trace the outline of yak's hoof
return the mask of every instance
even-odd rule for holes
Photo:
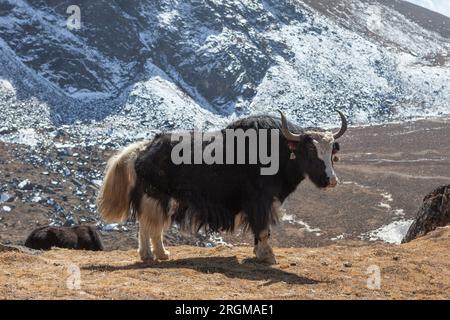
[[[277,263],[276,260],[275,256],[271,248],[269,247],[262,247],[258,248],[255,248],[255,251],[256,257],[259,262],[267,264],[272,265]]]
[[[170,258],[170,252],[166,250],[163,251],[165,252],[157,253],[155,251],[155,255],[156,259],[161,260],[169,260]]]
[[[147,263],[154,261],[154,257],[152,253],[147,250],[138,250],[139,255],[142,262]]]
[[[277,262],[275,257],[273,254],[265,257],[257,257],[257,260],[262,263],[270,265],[274,265],[278,263]]]

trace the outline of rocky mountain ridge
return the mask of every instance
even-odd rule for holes
[[[245,114],[284,110],[292,120],[305,125],[333,126],[337,120],[331,116],[334,108],[345,110],[352,124],[365,124],[447,114],[450,95],[449,77],[450,19],[402,1],[366,0],[325,1],[261,0],[198,1],[52,1],[4,0],[0,5],[0,105],[3,111],[0,115],[0,128],[19,129],[67,125],[81,136],[108,136],[122,141],[127,136],[138,138],[155,130],[177,128],[216,127]],[[80,7],[81,29],[67,29],[67,7],[74,4]]]

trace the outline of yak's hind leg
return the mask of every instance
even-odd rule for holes
[[[147,261],[154,258],[161,260],[168,260],[171,254],[164,248],[163,241],[163,235],[164,231],[168,226],[170,222],[170,219],[166,217],[159,201],[148,196],[144,196],[141,201],[141,204],[139,212],[139,253],[142,260]],[[152,248],[150,248],[150,241],[151,239]]]
[[[145,219],[144,215],[140,213],[139,222],[139,245],[138,252],[141,259],[144,262],[152,261],[153,260],[153,256],[150,245],[149,233]]]
[[[254,252],[258,261],[265,263],[272,264],[276,264],[276,259],[274,254],[272,248],[269,243],[270,237],[270,227],[268,227],[268,228],[260,232],[258,236],[255,235],[255,243]]]

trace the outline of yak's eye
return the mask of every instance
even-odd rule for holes
[[[340,146],[338,142],[334,142],[333,145],[332,153],[335,154],[340,150]]]
[[[313,157],[317,156],[318,152],[317,146],[313,143],[309,143],[308,145],[307,143],[307,152],[309,157]]]

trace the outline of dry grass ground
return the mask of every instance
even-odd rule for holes
[[[0,299],[450,299],[450,226],[437,230],[424,237],[405,245],[392,245],[382,244],[368,245],[359,243],[339,242],[335,245],[318,248],[275,248],[279,264],[271,267],[259,264],[252,259],[252,249],[248,247],[228,247],[202,248],[186,246],[171,247],[172,260],[145,265],[139,262],[137,252],[133,251],[87,252],[56,249],[37,255],[20,252],[0,252]],[[368,270],[369,266],[379,266],[381,276],[381,289],[368,289],[367,282],[369,277]],[[69,289],[68,282],[76,285],[77,272],[73,265],[80,269],[80,288]]]

